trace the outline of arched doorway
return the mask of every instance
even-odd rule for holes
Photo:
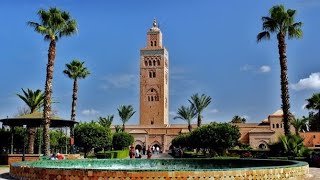
[[[138,143],[135,147],[135,149],[138,149],[141,153],[142,148],[143,147],[139,144]]]
[[[151,144],[151,149],[153,153],[153,154],[157,154],[162,153],[162,147],[161,147],[159,142],[156,141]]]
[[[258,148],[262,150],[266,150],[268,147],[266,142],[264,141],[260,141],[259,144]]]

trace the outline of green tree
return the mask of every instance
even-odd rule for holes
[[[280,143],[282,146],[284,155],[288,156],[289,157],[300,157],[305,155],[309,152],[307,148],[305,147],[303,143],[303,139],[298,135],[290,135],[286,136],[281,136],[280,139]]]
[[[172,140],[172,144],[174,147],[178,147],[180,146],[184,148],[189,148],[193,147],[191,143],[193,143],[190,140],[190,133],[183,133],[185,134],[180,134],[177,136]]]
[[[72,101],[71,116],[71,120],[74,121],[76,120],[76,103],[78,96],[78,79],[85,79],[90,73],[88,69],[84,66],[84,62],[79,62],[81,61],[74,59],[71,63],[67,64],[66,65],[66,69],[62,72],[71,79],[73,80],[73,88]],[[74,137],[73,127],[70,132],[71,133],[70,136],[71,138],[75,138]]]
[[[320,130],[320,124],[318,123],[317,116],[318,118],[317,114],[316,114],[312,111],[310,112],[309,113],[307,117],[303,116],[303,118],[307,118],[309,123],[309,131],[316,131]]]
[[[191,122],[193,118],[194,119],[197,114],[195,110],[194,106],[184,107],[186,106],[180,106],[182,107],[178,108],[177,116],[174,117],[174,119],[181,119],[187,121],[188,125],[188,129],[190,133],[192,130]]]
[[[11,133],[9,129],[1,128],[0,129],[0,135],[1,139],[0,144],[0,154],[8,153],[10,148],[11,134]]]
[[[44,40],[45,40],[50,42],[48,52],[48,59],[45,84],[44,110],[44,129],[43,133],[44,143],[44,153],[46,156],[50,155],[50,137],[49,133],[50,123],[51,109],[52,85],[54,70],[54,65],[56,53],[56,43],[58,39],[67,36],[71,36],[77,32],[77,25],[76,20],[72,19],[68,12],[59,10],[58,8],[52,7],[48,11],[41,9],[37,12],[40,19],[40,23],[31,21],[27,24],[36,30],[34,31],[44,36]]]
[[[121,126],[119,125],[115,125],[115,132],[123,132],[123,130]]]
[[[134,141],[134,137],[130,134],[126,132],[117,132],[113,134],[112,143],[112,147],[113,145],[114,150],[122,150],[129,147]]]
[[[51,149],[55,152],[63,152],[63,149],[67,148],[66,147],[66,142],[68,142],[68,139],[66,135],[63,131],[59,130],[53,130],[51,131],[50,132],[50,143]]]
[[[264,30],[257,35],[257,43],[265,39],[270,40],[270,34],[275,33],[277,34],[278,46],[280,64],[281,92],[282,107],[283,113],[284,131],[285,135],[290,134],[290,128],[289,124],[290,116],[290,102],[288,86],[287,64],[286,47],[286,41],[285,39],[287,35],[289,39],[294,38],[301,38],[303,34],[302,29],[301,31],[302,23],[300,22],[295,22],[295,17],[296,11],[291,9],[287,9],[287,11],[283,5],[278,5],[272,7],[269,11],[269,16],[262,17],[262,23],[263,21],[262,28]]]
[[[44,99],[44,94],[38,88],[36,91],[30,90],[32,89],[27,89],[27,91],[26,91],[23,89],[22,88],[23,94],[17,94],[18,97],[23,100],[28,107],[29,109],[29,113],[31,114],[39,110],[43,107]],[[34,152],[34,144],[35,140],[36,128],[34,127],[27,127],[28,135],[28,153],[33,154]]]
[[[123,105],[122,105],[117,109],[122,122],[122,131],[125,131],[125,123],[133,116],[136,111],[134,111],[132,105],[127,105],[129,106]]]
[[[190,100],[188,100],[195,109],[195,110],[197,114],[197,126],[200,127],[202,123],[202,115],[201,115],[203,111],[211,102],[211,97],[204,94],[203,93],[200,97],[198,93],[193,95],[192,95]]]
[[[298,135],[299,135],[299,132],[303,131],[307,131],[308,129],[308,118],[302,117],[304,118],[298,119],[300,118],[293,118],[290,123],[291,123],[291,124],[295,129],[295,134]]]
[[[306,108],[310,110],[311,109],[318,111],[317,124],[320,124],[320,93],[315,93],[317,94],[313,94],[311,98],[307,99],[308,103],[306,106]],[[318,131],[320,130],[318,125],[316,129]]]
[[[246,119],[241,117],[237,115],[236,115],[232,118],[231,123],[245,123],[246,121]]]
[[[223,155],[227,149],[232,148],[238,145],[239,144],[240,132],[238,127],[229,123],[210,123],[209,125],[205,125],[198,128],[191,132],[191,134],[189,138],[189,140],[193,146],[193,148],[208,150],[209,150],[211,154],[215,153],[219,155]]]
[[[106,117],[99,117],[99,121],[98,121],[100,125],[104,126],[102,127],[110,128],[111,125],[113,121],[114,117],[114,115],[109,115]]]
[[[95,122],[86,122],[78,124],[75,128],[75,134],[74,132],[75,138],[75,144],[80,147],[83,147],[84,151],[84,157],[87,157],[87,153],[93,148],[102,148],[106,147],[111,144],[111,133],[110,129],[108,129]]]

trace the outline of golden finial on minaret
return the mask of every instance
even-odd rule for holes
[[[153,27],[157,27],[157,23],[155,18],[154,17],[153,23]]]

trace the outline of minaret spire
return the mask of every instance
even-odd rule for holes
[[[157,23],[155,18],[154,17],[153,23],[153,27],[157,27]]]

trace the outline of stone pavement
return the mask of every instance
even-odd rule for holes
[[[0,167],[0,180],[6,180],[10,179],[9,172],[9,167]]]
[[[306,180],[320,180],[320,168],[315,168],[311,167],[313,168],[309,168],[309,174],[306,178]],[[0,180],[10,180],[9,171],[9,167],[0,167]],[[165,154],[153,154],[152,159],[168,159],[173,158],[169,155],[164,153]],[[143,154],[142,159],[146,159],[147,157],[148,156],[144,155]]]

